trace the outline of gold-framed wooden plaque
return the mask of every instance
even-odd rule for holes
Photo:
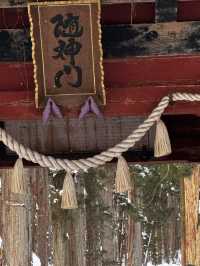
[[[44,107],[47,98],[52,97],[59,105],[70,107],[81,105],[88,96],[92,96],[100,104],[106,104],[104,85],[103,59],[101,41],[100,10],[100,4],[99,0],[74,0],[72,1],[40,2],[32,2],[28,4],[29,17],[31,26],[31,33],[34,70],[35,90],[35,99],[37,108]]]

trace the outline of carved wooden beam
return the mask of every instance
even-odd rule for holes
[[[103,42],[104,54],[105,58],[123,58],[133,56],[159,55],[180,54],[189,54],[199,52],[200,50],[199,34],[200,30],[200,22],[171,22],[169,23],[164,23],[132,25],[126,25],[104,26],[103,29]]]
[[[102,42],[104,53],[104,58],[125,58],[134,56],[165,55],[189,54],[198,53],[200,50],[199,34],[200,30],[200,21],[198,22],[178,22],[132,25],[125,25],[103,26]],[[11,61],[31,61],[31,43],[28,30],[17,29],[13,30],[0,30],[0,61],[6,62]]]
[[[32,54],[31,41],[28,30],[1,30],[0,33],[0,61],[6,61],[4,62],[13,61],[31,61],[32,59]]]

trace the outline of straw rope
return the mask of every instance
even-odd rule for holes
[[[139,141],[153,125],[157,121],[161,118],[160,117],[168,105],[170,100],[175,101],[200,101],[200,94],[184,93],[175,93],[170,96],[163,97],[157,106],[142,124],[141,124],[125,139],[113,147],[93,157],[90,157],[86,159],[73,160],[63,159],[58,159],[51,156],[46,156],[30,149],[31,148],[26,147],[19,143],[7,133],[4,129],[0,129],[0,139],[8,148],[17,153],[19,157],[38,164],[43,167],[47,167],[51,169],[60,170],[68,170],[72,172],[76,172],[81,170],[86,171],[90,168],[96,168],[99,166],[103,165],[107,162],[111,161],[113,158],[118,157],[124,152],[126,152],[129,148],[134,147],[135,143]]]

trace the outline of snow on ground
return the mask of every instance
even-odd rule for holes
[[[170,263],[170,264],[163,262],[163,263],[156,266],[180,266],[182,264],[178,263],[179,264]],[[153,265],[150,261],[149,263],[148,261],[147,266],[154,266],[156,265]]]
[[[33,252],[32,255],[32,266],[41,266],[41,262],[38,256]],[[48,262],[48,266],[53,266],[53,264],[49,263]]]
[[[32,253],[32,266],[41,266],[41,262],[38,256],[34,253]]]
[[[169,263],[163,261],[162,264],[156,265],[156,266],[181,266],[181,251],[179,250],[178,249],[177,254],[175,261],[172,261]],[[148,261],[147,266],[155,266],[154,264],[151,263],[153,262],[149,262]]]

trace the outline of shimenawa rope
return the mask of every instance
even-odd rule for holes
[[[73,172],[77,172],[81,170],[86,171],[90,168],[96,168],[110,161],[114,158],[118,158],[122,153],[127,151],[129,148],[134,147],[135,143],[140,140],[153,125],[157,121],[161,118],[160,117],[168,105],[170,100],[175,101],[200,101],[200,94],[184,93],[174,93],[171,97],[167,96],[163,97],[157,106],[152,112],[144,121],[144,122],[137,127],[128,137],[113,147],[93,157],[90,157],[86,159],[73,160],[63,159],[58,159],[51,156],[46,156],[41,154],[26,147],[19,143],[7,133],[4,129],[0,129],[0,139],[8,148],[17,153],[19,157],[38,164],[43,167],[47,167],[51,169],[60,170],[64,169]]]

